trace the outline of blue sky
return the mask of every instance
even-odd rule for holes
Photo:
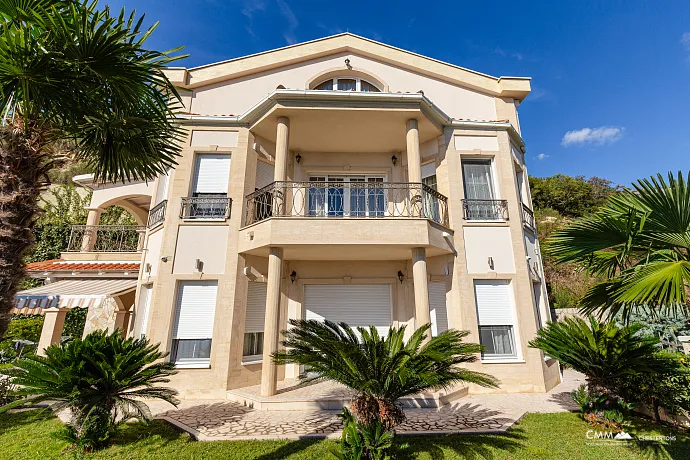
[[[671,170],[690,170],[690,1],[652,1],[508,2],[448,1],[342,2],[279,0],[196,0],[184,2],[173,0],[104,1],[113,7],[135,8],[147,15],[147,21],[160,21],[160,25],[148,45],[163,50],[182,45],[191,56],[180,64],[197,66],[347,31],[494,76],[532,76],[532,93],[520,107],[520,119],[528,153],[529,174],[543,177],[557,173],[605,177],[625,186],[637,178]]]

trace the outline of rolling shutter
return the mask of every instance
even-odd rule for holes
[[[179,283],[175,319],[173,327],[173,339],[211,339],[212,336],[217,294],[217,281],[183,281]]]
[[[431,283],[428,285],[430,310],[432,327],[432,336],[436,336],[448,329],[448,320],[446,304],[446,283]]]
[[[304,299],[305,309],[305,319],[313,319],[321,321],[327,319],[336,322],[344,322],[353,327],[367,327],[371,325],[375,326],[380,334],[386,335],[392,322],[391,311],[391,288],[389,284],[383,285],[305,285]]]
[[[510,291],[511,287],[508,281],[496,280],[483,280],[481,281],[475,281],[474,285],[479,324],[482,326],[499,325],[514,325],[514,320],[512,297]]]
[[[436,175],[436,166],[434,161],[421,165],[421,178],[423,179]]]
[[[256,189],[260,189],[269,185],[274,182],[274,173],[275,169],[274,165],[261,160],[257,160],[257,167],[255,187]]]
[[[170,176],[170,170],[164,175],[159,175],[158,180],[156,191],[156,199],[154,205],[160,204],[163,201],[167,199],[167,193],[169,184]]]
[[[197,155],[193,190],[195,194],[227,194],[230,169],[230,155],[212,154]]]
[[[245,323],[245,333],[259,332],[263,332],[264,330],[266,303],[267,287],[267,283],[249,282],[247,299]]]
[[[151,299],[151,286],[142,286],[140,291],[139,306],[136,312],[135,325],[134,337],[139,338],[145,336],[147,329]]]

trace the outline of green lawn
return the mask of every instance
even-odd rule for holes
[[[625,446],[603,441],[588,441],[585,436],[588,427],[575,413],[529,414],[506,435],[469,435],[414,437],[404,437],[411,444],[406,457],[414,459],[533,459],[537,458],[580,459],[626,459],[661,458],[690,459],[690,434],[658,427],[639,419],[625,431],[637,435],[648,434],[672,434],[677,438],[674,442]],[[157,459],[174,460],[197,459],[329,459],[328,447],[334,441],[316,440],[292,441],[242,441],[196,442],[160,420],[148,425],[128,424],[110,447],[96,454],[84,456],[90,459]],[[50,435],[61,426],[57,420],[45,412],[30,411],[17,414],[0,415],[0,459],[55,459],[74,458],[74,452],[65,452],[66,443],[55,439]]]

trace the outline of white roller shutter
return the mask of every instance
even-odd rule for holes
[[[436,336],[448,329],[448,320],[446,302],[446,283],[429,283],[428,287],[429,295],[429,300],[432,328],[432,336]]]
[[[474,283],[476,301],[478,314],[479,324],[483,326],[498,325],[514,325],[514,315],[509,281],[499,280],[481,280]]]
[[[305,319],[313,319],[321,321],[327,319],[336,322],[344,322],[353,327],[367,327],[371,325],[375,326],[380,334],[386,335],[392,322],[391,309],[391,288],[389,284],[383,285],[305,285],[304,297],[305,313]]]
[[[139,338],[145,335],[147,330],[151,299],[151,286],[142,286],[140,291],[139,304],[136,312],[134,336],[135,338]]]
[[[230,169],[230,155],[214,154],[197,155],[193,191],[198,194],[206,194],[204,193],[214,194],[227,193]]]
[[[267,283],[249,282],[247,299],[245,323],[245,333],[260,332],[264,332],[265,313],[266,307]]]
[[[169,184],[170,176],[170,170],[164,175],[159,175],[158,180],[156,191],[156,196],[155,205],[159,204],[163,201],[167,199],[167,193]]]
[[[275,169],[274,165],[261,160],[257,160],[257,167],[255,187],[256,189],[260,189],[274,182],[274,173]]]
[[[423,179],[436,175],[436,166],[434,161],[421,165],[421,178]]]
[[[217,294],[217,281],[183,281],[179,282],[176,310],[175,321],[173,327],[173,339],[211,339],[212,336]]]

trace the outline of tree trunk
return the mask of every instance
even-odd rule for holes
[[[653,413],[655,421],[657,424],[661,423],[660,407],[660,403],[658,399],[654,397],[653,402]]]
[[[39,209],[38,201],[41,193],[48,184],[47,173],[51,166],[48,153],[44,148],[44,137],[39,130],[33,131],[29,130],[30,135],[25,135],[24,126],[22,120],[0,127],[0,338],[4,337],[10,318],[10,312],[14,305],[14,298],[21,282],[26,276],[25,258],[33,245],[33,229]]]

